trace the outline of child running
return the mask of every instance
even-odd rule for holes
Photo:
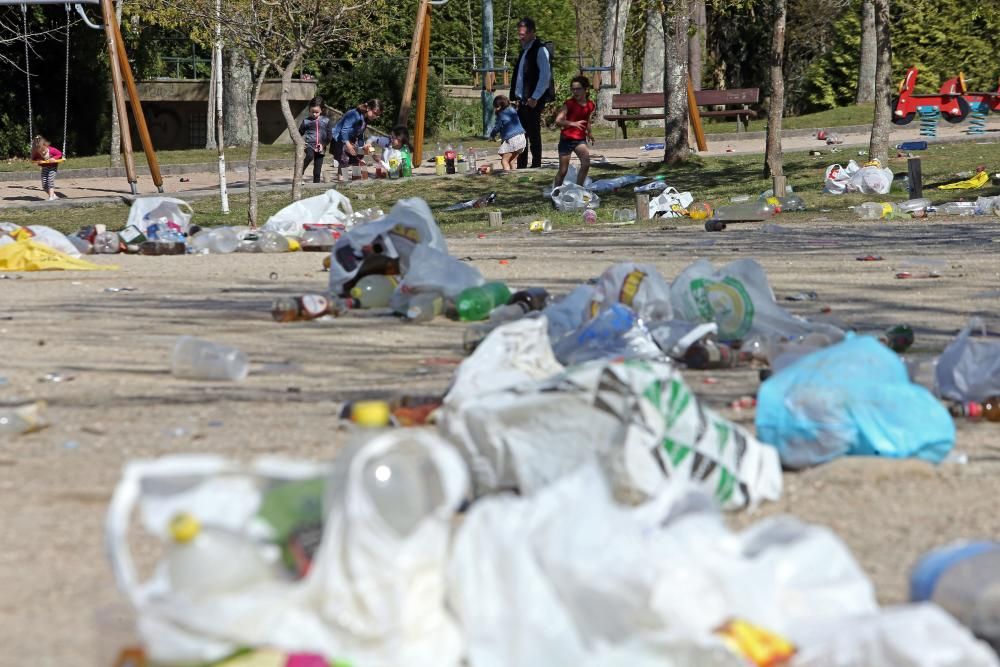
[[[566,100],[556,115],[556,125],[562,129],[558,146],[559,168],[554,183],[554,187],[561,186],[567,173],[572,154],[576,154],[581,163],[576,183],[582,186],[585,182],[590,164],[590,155],[587,141],[594,142],[590,124],[592,115],[596,107],[593,101],[588,99],[589,81],[584,75],[572,78],[571,85],[572,97]]]
[[[493,140],[498,134],[503,141],[498,151],[504,171],[517,170],[517,158],[525,149],[527,145],[525,131],[521,124],[516,111],[512,108],[509,99],[503,95],[498,95],[494,100],[494,109],[496,116],[496,120],[489,137]]]
[[[31,159],[41,167],[41,181],[42,189],[47,193],[49,201],[58,200],[55,191],[55,180],[59,162],[63,161],[63,154],[58,148],[51,146],[50,142],[41,135],[37,135],[34,139],[32,147]]]

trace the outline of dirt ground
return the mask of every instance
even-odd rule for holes
[[[5,517],[0,562],[0,664],[45,667],[95,664],[119,638],[103,616],[118,599],[102,547],[104,511],[125,461],[185,452],[208,452],[245,459],[272,453],[304,458],[332,457],[343,438],[336,416],[342,401],[366,396],[444,390],[461,355],[461,325],[443,320],[409,327],[388,316],[362,313],[328,323],[276,324],[268,314],[271,298],[322,290],[326,283],[319,254],[273,255],[97,258],[97,262],[120,265],[119,271],[28,274],[17,280],[0,280],[0,329],[5,353],[0,366],[0,402],[44,399],[52,426],[37,433],[0,439],[0,515]],[[828,305],[837,321],[865,330],[908,321],[916,329],[916,354],[938,352],[973,313],[995,318],[1000,302],[1000,218],[883,224],[834,223],[817,213],[774,220],[781,228],[734,224],[722,234],[707,234],[698,226],[663,222],[625,229],[563,231],[541,236],[523,231],[448,239],[453,255],[470,258],[486,275],[518,287],[540,285],[560,294],[619,260],[653,262],[669,280],[699,256],[719,264],[749,256],[760,260],[782,305],[810,317]],[[907,569],[923,550],[957,538],[1000,537],[995,491],[1000,465],[1000,425],[960,423],[957,448],[969,461],[932,466],[909,461],[845,459],[807,472],[787,474],[784,499],[751,515],[732,516],[733,525],[745,525],[765,515],[786,512],[830,527],[845,540],[873,579],[884,603],[905,600]],[[254,368],[245,383],[233,384],[181,381],[168,374],[169,351],[176,336],[190,334],[236,345],[249,353]],[[716,408],[757,389],[756,370],[685,373],[692,387]],[[895,280],[893,270],[907,264],[916,275],[921,265],[942,272],[940,279]],[[820,301],[793,303],[783,297],[812,289]],[[752,426],[752,411],[722,413]],[[858,262],[856,256],[880,253],[886,261]],[[60,373],[61,382],[45,381],[49,373]],[[134,291],[107,292],[107,288],[134,287]]]

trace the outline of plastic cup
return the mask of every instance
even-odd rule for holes
[[[233,347],[189,336],[181,336],[175,344],[171,358],[171,370],[174,376],[187,379],[225,381],[242,381],[248,376],[249,364],[246,354]]]

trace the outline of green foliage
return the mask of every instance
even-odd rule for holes
[[[394,119],[398,117],[399,107],[406,76],[406,60],[385,57],[370,57],[341,69],[327,71],[320,80],[319,93],[327,104],[342,110],[347,110],[368,99],[379,98],[385,105],[382,125],[385,130],[391,129]],[[428,82],[426,127],[432,135],[445,115],[445,100],[439,76],[430,76]],[[413,129],[415,114],[411,112],[411,133]]]

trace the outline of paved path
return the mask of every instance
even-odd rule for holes
[[[14,180],[0,180],[0,209],[25,207],[45,209],[123,202],[128,203],[131,197],[125,177],[112,177],[100,170],[64,170],[57,180],[57,190],[61,199],[54,202],[45,201],[37,176],[16,177],[12,175],[0,175]],[[164,191],[170,195],[190,200],[217,195],[217,168],[214,164],[169,166],[164,168]],[[838,132],[844,143],[830,147],[815,138],[813,130],[790,131],[782,140],[783,149],[790,152],[814,149],[830,152],[832,148],[844,155],[831,154],[831,163],[859,156],[857,151],[866,149],[870,132],[860,125],[850,128],[833,128],[828,132]],[[702,155],[719,156],[730,154],[763,153],[765,133],[755,132],[742,135],[710,135],[708,150]],[[639,160],[645,155],[640,148],[644,143],[656,141],[653,137],[623,141],[599,141],[592,151],[612,164]],[[291,160],[270,160],[259,163],[258,182],[263,191],[280,191],[290,187]],[[943,122],[935,142],[943,143],[959,141],[996,141],[1000,136],[1000,116],[991,115],[985,135],[973,136],[966,134],[968,123],[953,125]],[[242,163],[231,164],[228,185],[232,195],[244,194],[247,188],[247,166]],[[893,144],[920,138],[918,122],[902,128],[894,126],[891,138]],[[156,195],[156,189],[148,175],[140,175],[138,186],[140,195]],[[547,145],[542,166],[554,168],[557,162],[555,147]],[[481,152],[489,151],[488,164],[498,168],[499,163],[492,145],[476,144]],[[433,177],[433,166],[424,165],[414,170],[418,177]],[[310,183],[309,188],[325,189],[329,184],[314,185]],[[649,157],[656,160],[657,152],[652,152]],[[327,174],[332,178],[332,170],[326,169]]]

